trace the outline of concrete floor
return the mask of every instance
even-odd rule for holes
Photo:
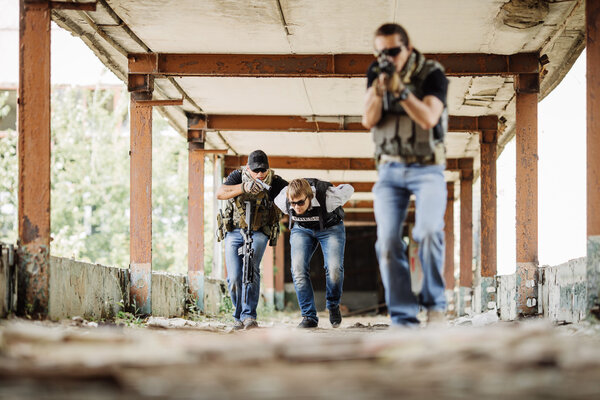
[[[540,319],[516,323],[497,322],[484,326],[448,326],[406,330],[387,330],[387,317],[360,317],[346,318],[339,329],[331,329],[326,315],[322,315],[320,329],[308,331],[293,329],[300,319],[297,315],[275,314],[261,319],[259,330],[231,332],[231,325],[218,320],[187,321],[180,319],[154,319],[143,325],[97,327],[87,321],[37,322],[18,319],[4,320],[0,326],[0,399],[135,399],[139,398],[252,399],[296,398],[300,399],[467,398],[600,399],[600,325],[588,324],[554,326]]]

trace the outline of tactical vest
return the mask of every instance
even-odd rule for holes
[[[336,225],[342,221],[345,215],[342,206],[338,207],[330,213],[327,213],[326,202],[326,193],[328,188],[333,186],[331,183],[312,178],[305,178],[311,186],[315,187],[316,192],[315,196],[320,206],[309,208],[303,215],[296,215],[295,211],[292,209],[288,198],[286,196],[286,207],[289,218],[289,228],[291,229],[295,223],[307,229],[320,230]]]
[[[227,200],[224,210],[220,210],[217,216],[217,237],[218,241],[223,240],[226,232],[230,232],[239,228],[244,230],[247,226],[245,219],[245,202],[250,201],[253,207],[254,215],[251,224],[253,231],[261,231],[270,238],[270,245],[275,246],[279,233],[279,221],[281,217],[281,212],[270,199],[267,191],[263,190],[257,194],[243,193],[233,198]],[[244,184],[252,179],[242,166],[240,170],[242,177],[242,184]],[[264,182],[268,184],[272,183],[274,176],[273,170],[270,170]]]
[[[390,109],[384,112],[380,121],[372,130],[374,140],[376,148],[375,157],[378,162],[382,155],[399,156],[412,162],[441,164],[445,163],[444,137],[448,129],[448,112],[445,106],[439,121],[435,128],[424,130],[408,116],[397,99],[391,97],[388,101],[390,105]],[[438,61],[424,59],[422,55],[415,53],[420,62],[406,86],[418,99],[423,100],[423,84],[427,76],[435,70],[445,71],[443,67]]]

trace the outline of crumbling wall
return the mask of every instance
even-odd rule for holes
[[[585,318],[587,297],[586,274],[586,258],[582,257],[556,266],[543,266],[540,271],[542,277],[541,292],[541,300],[543,308],[543,315],[553,321],[562,322],[577,322]]]
[[[152,275],[151,299],[153,316],[168,317],[175,317],[184,315],[185,311],[186,298],[187,291],[186,276],[178,274],[171,274],[163,272],[153,272]]]
[[[498,276],[498,308],[501,320],[513,320],[517,318],[516,303],[516,273],[511,275],[502,275]]]
[[[122,307],[126,305],[128,297],[129,277],[128,270],[119,268],[87,263],[59,257],[50,257],[50,269],[49,318],[56,320],[75,316],[79,316],[89,319],[98,319],[113,318]]]

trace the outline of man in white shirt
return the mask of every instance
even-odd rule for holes
[[[331,183],[312,178],[292,180],[279,194],[275,199],[275,203],[284,213],[289,214],[292,276],[303,318],[298,328],[317,328],[318,320],[309,270],[311,258],[320,243],[322,249],[326,279],[326,306],[329,311],[329,319],[334,328],[339,326],[342,319],[339,308],[343,283],[343,261],[346,235],[343,222],[344,214],[342,206],[352,195],[354,191],[352,185],[344,184],[334,187]]]

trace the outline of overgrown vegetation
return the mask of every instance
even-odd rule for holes
[[[130,143],[128,113],[129,96],[125,88],[87,90],[82,88],[54,88],[52,93],[51,228],[51,253],[56,256],[69,257],[88,262],[127,267],[129,263],[129,156]],[[153,269],[184,273],[187,269],[187,221],[188,153],[186,140],[170,126],[156,111],[153,116],[153,228]],[[0,241],[15,243],[17,238],[17,133],[13,130],[0,132]],[[209,270],[212,263],[212,202],[207,200],[205,238],[206,242],[205,269]],[[12,110],[6,103],[7,92],[0,92],[0,119]],[[206,180],[206,199],[213,197],[212,188]],[[212,174],[212,166],[208,162],[205,169],[207,175]]]

